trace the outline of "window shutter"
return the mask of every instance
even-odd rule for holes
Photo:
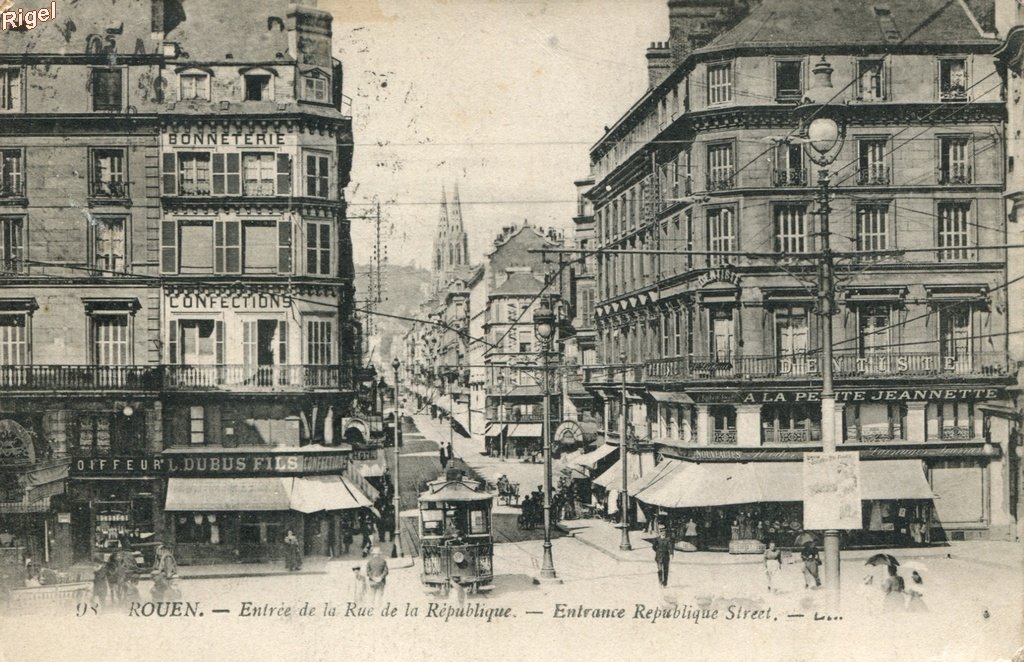
[[[894,93],[895,87],[892,83],[892,73],[891,58],[884,58],[883,72],[882,90],[885,100],[890,101],[894,100]]]
[[[165,220],[161,222],[161,273],[176,273],[178,265],[177,247],[178,233],[177,221],[173,220]]]
[[[289,220],[279,220],[278,225],[278,272],[286,274],[292,272],[292,222]]]
[[[179,339],[178,322],[172,319],[169,323],[168,358],[169,364],[174,365],[178,364],[178,337]]]
[[[326,157],[319,157],[319,164],[320,168],[319,171],[320,191],[319,193],[320,197],[326,198],[329,196],[330,182],[330,176],[329,159]]]
[[[176,156],[174,153],[167,153],[163,155],[162,168],[162,178],[163,194],[171,196],[176,194],[177,173]]]
[[[215,358],[217,365],[225,365],[224,344],[224,322],[219,320],[215,322]]]
[[[240,273],[240,222],[236,220],[217,220],[214,229],[214,252],[215,260],[214,269],[216,273]]]
[[[289,154],[277,154],[277,195],[291,195],[291,159]]]
[[[283,320],[278,322],[278,364],[283,366],[288,364],[288,349],[287,345],[288,337],[288,322]]]
[[[241,155],[237,153],[226,154],[226,187],[228,195],[239,195],[241,192]]]
[[[226,171],[225,154],[219,153],[213,153],[212,170],[213,194],[218,195],[223,195],[226,191]]]
[[[343,98],[342,89],[343,71],[341,63],[334,63],[332,69],[331,84],[332,102],[336,109],[341,109]]]

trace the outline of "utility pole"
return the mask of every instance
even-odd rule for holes
[[[620,428],[620,460],[622,468],[621,478],[622,482],[621,505],[621,532],[620,550],[625,551],[632,550],[629,534],[629,522],[628,469],[627,465],[628,459],[627,443],[626,439],[627,431],[627,418],[626,363],[627,357],[625,353],[621,353],[620,360],[622,365],[621,378],[621,405]]]
[[[830,174],[826,167],[819,170],[817,201],[821,232],[821,246],[819,304],[822,318],[822,380],[821,403],[822,425],[822,449],[824,453],[835,453],[837,449],[835,414],[835,395],[833,383],[833,331],[834,301],[834,263],[830,240]],[[824,531],[825,575],[825,585],[831,591],[838,591],[840,576],[839,530],[834,529]]]

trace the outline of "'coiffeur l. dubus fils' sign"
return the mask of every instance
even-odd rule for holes
[[[350,459],[347,453],[302,454],[296,453],[203,453],[186,455],[148,455],[75,458],[71,464],[71,474],[81,476],[147,476],[151,477],[172,476],[212,477],[245,476],[284,476],[291,475],[340,474],[346,469]]]

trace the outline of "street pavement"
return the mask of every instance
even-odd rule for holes
[[[371,659],[413,660],[452,657],[520,660],[531,657],[601,660],[605,659],[788,660],[935,660],[965,661],[1009,659],[1022,640],[1021,545],[1006,543],[960,543],[932,550],[889,550],[905,561],[915,555],[924,566],[926,613],[882,613],[880,590],[861,583],[868,573],[863,554],[844,554],[842,611],[829,611],[822,591],[805,590],[798,561],[783,564],[776,593],[768,593],[761,565],[755,558],[677,553],[672,562],[668,588],[658,586],[651,548],[636,539],[638,550],[619,560],[614,528],[604,523],[606,544],[590,545],[569,536],[553,542],[555,566],[561,583],[534,585],[542,554],[539,540],[495,545],[495,581],[492,591],[466,597],[467,604],[512,612],[492,622],[473,616],[427,617],[431,602],[452,606],[456,601],[427,591],[420,585],[418,565],[401,569],[395,559],[385,594],[372,615],[354,610],[373,606],[372,601],[356,596],[350,562],[326,562],[323,574],[183,580],[184,600],[198,601],[202,618],[162,619],[133,616],[124,608],[76,618],[73,607],[59,613],[0,618],[0,660],[54,660],[62,642],[74,641],[86,651],[99,644],[132,651],[141,642],[164,659],[229,659],[278,657],[300,645],[305,659],[330,660],[354,654]],[[580,607],[626,610],[623,619],[555,618]],[[727,614],[749,609],[760,615],[770,608],[768,619],[726,619]],[[291,608],[290,615],[243,616],[257,608]],[[297,614],[306,603],[322,612],[325,602],[334,616],[301,616]],[[382,618],[379,608],[388,601],[399,608],[399,615]],[[694,619],[694,610],[718,610],[718,615]],[[674,608],[689,617],[668,618]]]

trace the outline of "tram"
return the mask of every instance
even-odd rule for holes
[[[424,585],[435,588],[449,588],[457,583],[472,592],[488,589],[493,580],[492,494],[484,489],[481,483],[467,478],[458,470],[449,470],[443,477],[428,484],[428,489],[419,496],[420,529],[422,564],[422,581]]]

